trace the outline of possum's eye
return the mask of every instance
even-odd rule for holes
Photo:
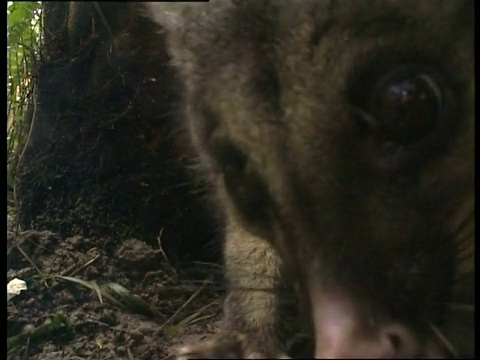
[[[348,88],[348,100],[352,106],[352,118],[362,134],[366,151],[365,159],[377,169],[390,171],[414,170],[443,151],[461,126],[458,115],[458,96],[453,90],[456,86],[448,77],[444,76],[445,72],[428,62],[423,63],[411,62],[401,58],[397,60],[386,57],[381,57],[384,61],[377,60],[362,67],[352,74]]]
[[[400,67],[384,76],[373,86],[367,106],[367,110],[377,122],[378,130],[384,139],[395,143],[406,144],[418,141],[436,129],[441,118],[443,103],[441,85],[435,76],[427,71],[413,67]]]

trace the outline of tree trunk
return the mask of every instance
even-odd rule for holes
[[[188,143],[179,141],[182,125],[174,115],[178,97],[178,90],[160,30],[138,12],[139,3],[85,2],[46,2],[44,10],[44,43],[41,60],[36,73],[36,83],[30,121],[30,133],[22,140],[25,147],[17,176],[20,223],[23,228],[48,229],[66,235],[136,237],[156,244],[158,235],[162,231],[162,245],[171,256],[181,259],[193,254],[211,238],[210,219],[206,216],[205,205],[198,197],[202,192],[187,168],[191,161]]]

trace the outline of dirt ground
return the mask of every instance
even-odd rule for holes
[[[12,218],[7,218],[7,282],[16,277],[27,282],[28,289],[9,301],[7,308],[9,347],[9,359],[162,359],[169,357],[176,346],[187,341],[195,341],[213,332],[219,318],[223,293],[219,265],[193,263],[180,269],[172,267],[160,247],[154,248],[137,239],[104,238],[96,239],[75,236],[64,238],[50,231],[20,230],[15,231]],[[121,289],[126,289],[131,295],[125,295]]]

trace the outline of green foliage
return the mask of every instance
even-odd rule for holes
[[[34,341],[40,338],[52,339],[61,335],[66,335],[71,339],[75,333],[69,318],[65,315],[60,313],[55,313],[51,321],[34,328],[26,330],[18,335],[12,336],[7,338],[7,356],[12,357],[18,352],[22,346],[28,345],[30,341]]]
[[[20,2],[16,1],[7,3],[7,170],[9,187],[13,184],[13,168],[9,165],[15,155],[19,140],[21,126],[32,90],[32,67],[36,59],[38,58],[41,39],[41,2]]]
[[[31,28],[36,24],[35,17],[36,11],[40,8],[41,4],[40,2],[9,2],[7,9],[7,22],[8,44],[18,44],[22,40],[26,40],[31,32]]]

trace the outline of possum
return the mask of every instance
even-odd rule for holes
[[[190,137],[225,221],[224,262],[227,290],[220,327],[212,339],[185,345],[178,350],[178,358],[286,358],[298,356],[321,358],[369,357],[376,358],[474,357],[474,4],[472,0],[441,1],[393,0],[336,1],[330,0],[213,0],[201,3],[142,3],[144,12],[164,31],[172,65],[183,85],[184,115]],[[296,339],[302,339],[302,356],[295,348]]]

